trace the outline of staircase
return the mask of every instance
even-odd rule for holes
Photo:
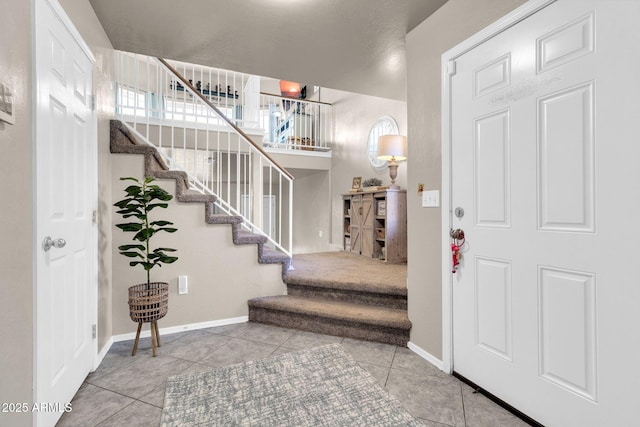
[[[294,257],[295,270],[288,272],[284,278],[287,288],[287,295],[256,298],[249,301],[249,320],[284,327],[325,334],[379,342],[402,346],[407,346],[411,325],[407,313],[407,294],[405,282],[400,284],[377,279],[374,274],[362,275],[363,268],[393,268],[361,257],[342,253],[321,254],[299,255]],[[318,264],[323,263],[323,267],[318,268]]]
[[[210,194],[204,194],[190,188],[189,178],[186,172],[170,170],[163,158],[156,148],[140,140],[120,120],[112,120],[110,124],[110,153],[140,154],[144,156],[144,173],[146,177],[153,177],[157,179],[173,179],[176,183],[176,201],[184,203],[203,203],[205,212],[204,221],[209,224],[227,224],[231,226],[232,238],[235,245],[257,245],[257,252],[258,262],[262,264],[282,264],[282,274],[285,275],[289,268],[291,259],[288,255],[267,246],[268,238],[262,234],[254,233],[247,231],[243,228],[243,217],[238,215],[220,214],[215,212],[216,195]]]
[[[240,89],[245,81],[243,76],[229,80],[229,76],[203,67],[118,51],[116,57],[116,117],[137,141],[157,149],[155,157],[162,159],[167,171],[161,174],[185,172],[185,187],[201,193],[215,196],[215,212],[242,219],[237,228],[239,241],[243,240],[242,230],[265,236],[270,247],[291,257],[293,242],[293,175],[275,161],[262,147],[262,141],[256,141],[239,126],[239,118],[249,114],[249,104],[257,108],[257,102],[249,103],[249,93],[234,94],[232,87]]]
[[[137,154],[144,156],[144,175],[159,179],[170,179],[176,182],[176,201],[183,203],[202,203],[204,207],[204,221],[209,224],[230,225],[234,244],[238,245],[257,244],[257,257],[260,264],[282,264],[282,278],[287,285],[287,295],[270,296],[248,300],[249,320],[273,325],[319,333],[405,346],[408,342],[411,325],[407,315],[407,304],[406,277],[395,280],[397,275],[395,270],[385,276],[375,269],[390,269],[399,267],[385,265],[375,261],[344,253],[301,255],[296,256],[296,270],[289,270],[291,259],[286,253],[269,248],[267,236],[247,231],[243,226],[243,217],[216,212],[216,195],[204,194],[190,188],[189,178],[186,172],[169,169],[162,156],[156,148],[141,140],[120,120],[111,120],[111,153]]]
[[[228,118],[223,111],[241,111],[235,101],[236,97],[229,88],[221,98],[219,88],[230,87],[228,78],[194,66],[177,69],[177,65],[166,60],[121,52],[117,57],[116,118],[111,123],[111,152],[144,155],[145,176],[176,180],[176,201],[184,203],[202,203],[205,211],[204,219],[207,224],[230,225],[234,245],[256,244],[259,264],[282,264],[282,276],[289,294],[251,299],[249,303],[249,320],[309,331],[407,346],[411,325],[407,315],[407,298],[405,280],[399,286],[373,280],[365,283],[353,279],[380,265],[369,265],[358,271],[348,272],[353,262],[330,265],[328,271],[346,272],[346,276],[333,280],[328,273],[305,275],[314,268],[304,268],[304,258],[290,271],[292,249],[293,205],[293,176],[273,160],[268,153],[235,123],[238,117]],[[243,110],[249,118],[250,96],[245,93]],[[363,261],[363,257],[351,257],[351,261]]]

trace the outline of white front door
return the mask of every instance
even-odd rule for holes
[[[92,80],[92,61],[76,40],[63,20],[68,20],[55,0],[35,0],[35,64],[36,76],[35,97],[36,148],[36,258],[37,265],[35,319],[35,364],[35,419],[38,426],[51,426],[55,424],[93,366],[96,345],[92,335],[96,303],[95,241],[92,214],[96,204],[94,115],[91,106]],[[42,246],[48,236],[55,244],[48,248]]]
[[[640,209],[640,32],[637,25],[640,14],[640,1],[559,0],[455,59],[451,80],[451,209],[464,208],[464,216],[452,215],[451,227],[464,229],[466,239],[461,266],[452,277],[453,301],[453,370],[547,426],[628,426],[640,424],[640,412],[637,401],[640,378],[640,283],[635,268],[639,234],[636,222]]]

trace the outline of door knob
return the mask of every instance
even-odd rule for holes
[[[49,236],[48,236],[44,238],[43,243],[42,245],[45,252],[49,251],[52,247],[58,248],[62,248],[66,245],[66,241],[64,239],[60,238],[54,240]]]

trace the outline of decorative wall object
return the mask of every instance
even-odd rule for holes
[[[9,124],[15,124],[15,117],[13,111],[13,100],[11,90],[0,82],[0,122],[5,122]]]
[[[350,191],[360,191],[362,187],[362,177],[354,177],[352,181],[352,187]]]
[[[197,81],[194,86],[192,79],[189,79],[189,83],[193,85],[198,91],[205,96],[214,97],[220,97],[233,98],[238,99],[239,97],[238,91],[232,89],[231,85],[226,85],[226,91],[222,84],[218,85],[216,84],[212,91],[210,83],[208,83],[203,87],[202,81]],[[179,82],[172,81],[169,85],[169,89],[174,89],[178,91],[184,91],[185,89],[183,85]]]

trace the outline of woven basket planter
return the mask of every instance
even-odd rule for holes
[[[136,285],[129,287],[129,298],[130,316],[133,321],[137,323],[154,322],[165,316],[168,310],[169,288],[168,283],[162,282],[153,282],[149,284],[145,283]]]

